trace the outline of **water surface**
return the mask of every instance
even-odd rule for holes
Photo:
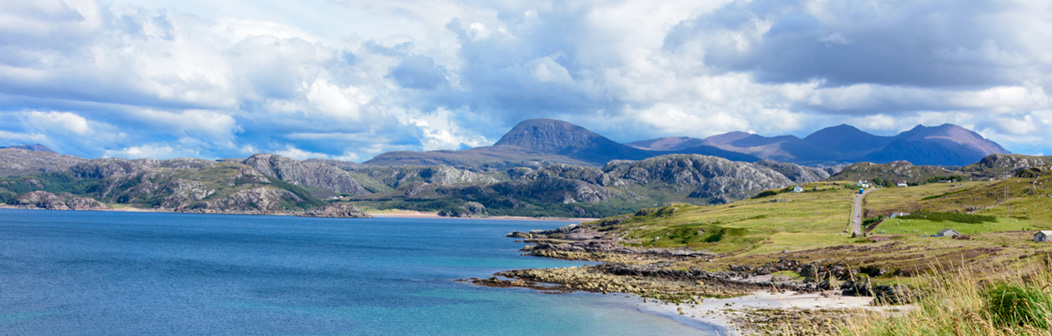
[[[606,335],[707,334],[685,320],[641,312],[631,298],[587,293],[553,295],[522,289],[483,288],[452,280],[470,277],[487,277],[498,270],[574,266],[582,263],[520,256],[521,243],[503,237],[508,231],[555,228],[566,222],[528,221],[378,218],[366,219],[331,219],[265,216],[17,210],[0,209],[0,335],[249,335],[272,334],[321,335]]]

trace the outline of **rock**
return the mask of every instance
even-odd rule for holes
[[[256,169],[264,175],[277,178],[283,181],[306,187],[311,187],[331,190],[336,193],[355,195],[361,195],[370,194],[361,185],[343,170],[324,161],[299,161],[289,158],[271,154],[256,154],[243,161],[243,163]]]
[[[914,302],[916,298],[914,293],[906,285],[879,285],[872,288],[875,304],[888,304],[892,305],[909,303]]]
[[[873,296],[874,292],[870,281],[868,277],[863,279],[849,280],[844,282],[840,287],[842,290],[842,295],[847,296]]]
[[[286,204],[302,202],[302,198],[287,190],[268,186],[260,186],[253,188],[239,191],[221,198],[197,203],[191,208],[184,210],[190,212],[221,213],[247,213],[258,214],[283,213],[287,212]]]
[[[451,217],[472,218],[482,216],[486,214],[486,208],[482,204],[475,202],[467,202],[462,205],[451,209],[445,209],[438,212],[439,216]]]
[[[33,191],[17,196],[12,202],[13,205],[18,205],[53,210],[95,210],[108,209],[109,207],[102,203],[94,199],[74,196],[68,193],[64,193],[57,195],[43,191]]]
[[[371,216],[359,210],[355,205],[344,203],[331,203],[324,206],[310,209],[305,212],[303,216],[312,217],[341,218],[367,218]]]

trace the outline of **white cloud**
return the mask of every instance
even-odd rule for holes
[[[318,79],[311,84],[306,96],[307,101],[319,112],[328,117],[340,119],[346,119],[355,120],[359,119],[360,115],[361,106],[369,102],[369,98],[354,87],[341,88],[334,85],[323,79]]]
[[[329,156],[325,154],[306,151],[292,146],[286,146],[284,150],[275,151],[274,154],[295,159],[300,160],[304,160],[312,158],[329,158]]]
[[[143,123],[155,126],[157,131],[178,136],[203,136],[215,140],[229,139],[237,132],[241,130],[233,116],[216,111],[200,110],[188,110],[175,112],[146,109],[138,109],[130,113],[136,119]]]
[[[17,117],[2,129],[14,135],[45,134],[51,141],[98,155],[106,148],[125,148],[109,152],[125,155],[172,147],[171,155],[199,152],[219,157],[276,149],[300,156],[368,157],[387,150],[451,149],[487,144],[523,118],[554,117],[574,121],[619,140],[680,134],[696,136],[749,129],[763,134],[798,133],[848,121],[864,129],[890,132],[924,124],[956,123],[989,129],[994,140],[1037,136],[1048,123],[1052,82],[1052,11],[1039,2],[989,3],[908,2],[874,5],[867,1],[757,2],[753,1],[483,2],[456,1],[358,2],[316,0],[294,3],[267,3],[152,0],[136,1],[8,1],[0,11],[0,103]],[[90,143],[76,144],[76,140],[92,134]],[[68,134],[43,132],[48,126]]]
[[[76,114],[68,112],[48,112],[32,111],[28,113],[29,123],[43,129],[49,129],[59,127],[71,132],[77,135],[82,136],[92,134],[93,130],[86,119]]]
[[[175,152],[174,148],[170,146],[161,144],[144,144],[144,145],[128,147],[116,150],[106,150],[103,156],[106,157],[129,158],[171,158]]]

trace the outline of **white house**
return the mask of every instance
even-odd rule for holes
[[[803,192],[803,188],[799,185],[797,185],[793,188],[793,192],[795,193],[799,193]]]
[[[864,181],[860,180],[858,184],[861,188],[869,188],[869,185],[868,181]]]
[[[937,237],[950,237],[955,236],[960,234],[958,231],[951,229],[948,228],[946,229],[941,230],[934,235]]]
[[[1046,242],[1050,241],[1050,238],[1052,238],[1052,231],[1037,231],[1039,232],[1035,233],[1034,238],[1033,237],[1034,242]]]
[[[908,183],[905,181],[899,181],[901,182],[897,182],[897,187],[908,187]]]

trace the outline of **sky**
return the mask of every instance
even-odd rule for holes
[[[890,135],[922,125],[956,124],[973,130],[1016,153],[1052,155],[1052,4],[1046,0],[948,1],[765,0],[477,1],[228,0],[212,1],[0,0],[0,145],[41,143],[61,153],[85,157],[228,158],[268,152],[300,159],[325,158],[362,162],[386,151],[458,149],[490,145],[522,119],[551,118],[572,122],[621,142],[668,136],[704,137],[732,131],[803,136],[822,128],[846,123],[875,134]]]

